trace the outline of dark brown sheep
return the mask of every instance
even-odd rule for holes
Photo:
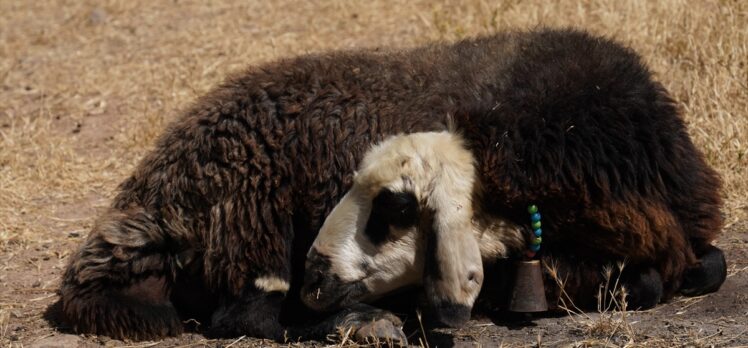
[[[453,120],[475,155],[489,213],[511,220],[521,220],[518,206],[529,200],[542,204],[549,229],[563,236],[600,231],[591,248],[579,249],[563,244],[565,239],[548,235],[548,252],[563,255],[570,273],[592,273],[595,265],[612,257],[638,257],[661,273],[667,297],[680,287],[683,272],[695,265],[721,227],[718,179],[689,140],[673,103],[632,52],[606,40],[571,31],[541,31],[522,33],[508,33],[446,45],[441,43],[403,52],[357,51],[305,56],[254,68],[231,78],[199,101],[173,123],[121,188],[110,209],[98,221],[82,247],[72,256],[61,285],[62,320],[78,332],[108,335],[117,338],[148,339],[181,333],[184,319],[196,318],[218,336],[246,335],[276,339],[328,333],[336,325],[387,317],[387,313],[355,305],[315,326],[295,319],[304,308],[299,299],[306,255],[326,216],[352,185],[352,175],[369,146],[393,134],[447,130]],[[578,256],[596,262],[588,267],[574,261]],[[580,292],[590,285],[579,283]]]

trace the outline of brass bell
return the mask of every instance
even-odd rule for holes
[[[509,310],[513,312],[531,313],[536,312],[543,312],[548,310],[548,306],[546,300],[541,265],[539,260],[531,260],[529,261],[521,261],[517,263],[516,276],[509,306]]]

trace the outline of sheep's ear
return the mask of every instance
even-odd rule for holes
[[[483,279],[483,267],[478,242],[472,230],[472,216],[473,212],[470,194],[472,190],[472,181],[466,186],[448,182],[435,187],[427,202],[433,213],[430,223],[432,231],[426,234],[426,249],[424,275],[424,287],[427,304],[425,317],[434,324],[455,327],[463,326],[469,319],[473,304],[480,290]]]

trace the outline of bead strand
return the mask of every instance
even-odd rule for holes
[[[541,215],[537,206],[533,204],[528,206],[527,210],[530,215],[530,225],[533,231],[534,238],[530,242],[526,255],[528,258],[532,259],[540,249],[542,241],[542,232]]]

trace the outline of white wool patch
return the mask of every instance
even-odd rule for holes
[[[266,292],[286,292],[289,290],[290,286],[288,282],[280,278],[273,276],[263,276],[255,279],[254,283],[255,287],[262,290]]]

